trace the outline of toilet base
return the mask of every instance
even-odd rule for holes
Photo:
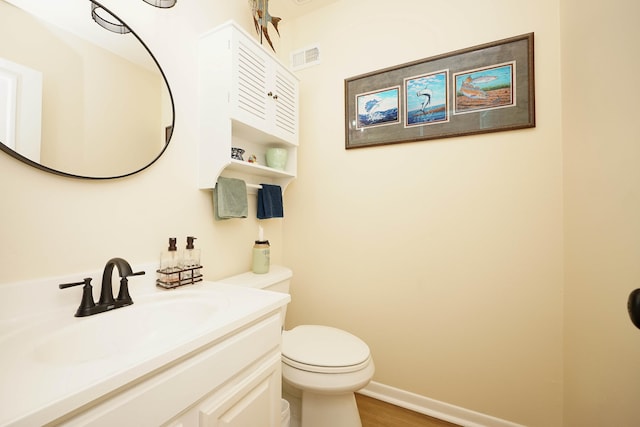
[[[362,427],[354,393],[326,394],[319,394],[309,391],[302,390],[302,397],[301,420],[301,427]]]
[[[368,384],[373,376],[375,369],[373,360],[369,359],[365,367],[359,371],[334,374],[310,372],[294,368],[283,362],[282,369],[283,389],[297,390],[300,397],[300,427],[362,427],[354,393]]]

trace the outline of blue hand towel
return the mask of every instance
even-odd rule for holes
[[[258,190],[257,203],[257,219],[279,218],[283,218],[283,207],[282,190],[279,185],[261,184],[262,188]]]
[[[246,218],[248,215],[248,206],[246,184],[243,180],[233,178],[219,177],[213,194],[214,202],[215,220],[234,218]]]

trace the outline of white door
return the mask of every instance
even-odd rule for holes
[[[0,67],[0,142],[12,149],[15,150],[15,135],[17,106],[17,75],[9,70]]]

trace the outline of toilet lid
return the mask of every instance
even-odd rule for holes
[[[311,325],[301,325],[283,333],[282,346],[282,353],[285,359],[311,366],[335,368],[359,365],[367,362],[370,356],[370,349],[361,339],[345,331],[327,326]]]

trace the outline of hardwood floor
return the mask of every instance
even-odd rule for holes
[[[455,424],[440,420],[418,413],[366,396],[356,393],[356,399],[363,427],[460,427]]]

